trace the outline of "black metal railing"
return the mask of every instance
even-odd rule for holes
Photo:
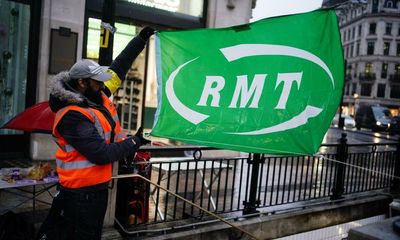
[[[147,177],[152,181],[205,209],[229,217],[229,214],[249,214],[256,213],[259,208],[324,198],[333,200],[343,198],[348,194],[388,188],[398,189],[399,181],[392,176],[400,174],[399,157],[399,143],[381,144],[347,144],[345,133],[337,144],[321,145],[320,153],[313,156],[274,156],[262,154],[249,154],[226,157],[204,157],[205,153],[210,156],[218,149],[199,147],[161,148],[148,148],[143,151],[150,151],[154,156],[161,156],[167,152],[175,151],[180,156],[154,157],[148,162],[137,163],[138,165],[145,164],[150,166],[151,174]],[[190,225],[211,219],[202,211],[170,194],[155,187],[149,187],[147,195],[148,209],[140,214],[146,214],[145,221],[137,221],[124,225],[135,229],[149,229],[149,225],[173,222],[179,221],[181,226],[186,224]]]

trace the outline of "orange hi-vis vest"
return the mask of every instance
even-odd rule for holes
[[[53,135],[58,147],[56,154],[56,160],[57,172],[59,177],[59,181],[62,186],[68,188],[80,188],[108,182],[112,176],[112,164],[97,165],[89,161],[85,156],[80,153],[63,138],[57,131],[57,126],[61,119],[69,110],[78,111],[87,117],[95,126],[101,137],[103,137],[107,144],[114,142],[118,142],[122,141],[123,137],[117,111],[112,103],[104,93],[103,95],[103,106],[108,110],[116,124],[113,133],[111,126],[104,115],[100,111],[93,108],[85,108],[74,105],[67,106],[59,110],[56,115],[53,127]],[[112,136],[113,136],[114,141],[110,141]]]

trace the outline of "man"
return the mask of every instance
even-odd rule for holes
[[[56,115],[53,127],[53,135],[58,146],[56,157],[57,172],[59,176],[59,193],[54,199],[48,216],[41,228],[38,235],[39,239],[101,239],[102,226],[107,207],[108,193],[108,184],[111,179],[112,171],[112,162],[117,161],[135,153],[141,145],[151,142],[143,138],[141,127],[134,137],[124,138],[115,107],[108,97],[117,90],[134,60],[143,49],[150,36],[154,33],[154,29],[146,27],[133,39],[112,63],[108,70],[100,66],[95,62],[87,59],[79,61],[72,66],[70,70],[59,73],[51,80],[49,106]]]

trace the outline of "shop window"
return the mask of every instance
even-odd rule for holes
[[[384,84],[378,84],[377,95],[377,97],[382,98],[386,97],[385,96],[385,91],[386,85]]]
[[[386,63],[382,63],[381,78],[387,78],[387,76],[388,64]]]
[[[363,96],[371,96],[371,92],[372,86],[371,84],[361,84],[361,88],[360,95]]]
[[[101,19],[89,18],[88,21],[88,30],[87,39],[86,54],[86,58],[92,59],[97,61],[99,57],[100,31]],[[114,34],[113,51],[113,57],[115,58],[124,48],[127,44],[136,34],[136,30],[135,26],[124,24],[119,23],[115,23],[115,27],[117,28],[117,32]]]
[[[0,51],[1,55],[0,62],[1,69],[0,74],[0,126],[7,122],[16,115],[25,109],[27,87],[28,57],[29,45],[30,13],[31,15],[30,5],[26,5],[21,3],[8,1],[2,1],[0,9]],[[0,135],[15,135],[22,134],[22,131],[17,131],[4,129],[0,129]]]
[[[394,98],[399,99],[400,97],[400,85],[392,85],[390,91],[390,98]]]
[[[390,42],[384,42],[383,51],[383,55],[389,55],[390,47]]]
[[[385,30],[385,34],[387,35],[391,35],[392,29],[392,23],[386,23]]]
[[[370,23],[369,28],[369,34],[374,35],[376,32],[376,23]]]
[[[373,42],[368,42],[367,45],[367,55],[373,55],[374,53],[374,49],[375,43]]]

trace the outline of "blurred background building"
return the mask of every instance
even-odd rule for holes
[[[100,30],[103,0],[0,0],[0,126],[33,104],[48,100],[48,84],[51,77],[63,70],[68,70],[78,59],[87,58],[97,60],[99,56]],[[117,56],[130,40],[145,26],[151,26],[158,30],[163,30],[224,27],[248,23],[256,0],[137,0],[116,0],[115,17],[117,31],[114,35],[113,57]],[[139,125],[148,129],[152,127],[155,110],[157,105],[154,37],[152,37],[144,50],[133,64],[123,84],[114,97],[114,101],[119,109],[122,126],[129,133],[134,133]],[[28,134],[21,131],[7,130],[0,130],[0,158],[31,158],[35,160],[53,159],[56,146],[53,142],[50,134]]]
[[[346,63],[345,81],[343,103],[343,113],[355,116],[358,105],[370,105],[377,104],[388,107],[393,115],[399,115],[400,101],[400,1],[396,0],[369,0],[367,1],[349,1],[349,4],[338,9],[339,23],[341,34],[343,47],[343,51]]]

